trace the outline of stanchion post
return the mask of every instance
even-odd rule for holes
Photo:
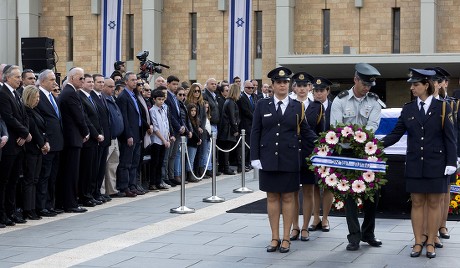
[[[245,136],[246,136],[245,129],[242,129],[241,132],[241,144],[242,148],[241,153],[242,153],[241,160],[241,169],[242,167],[241,180],[241,187],[233,190],[234,193],[252,193],[253,191],[245,186],[245,151],[246,147]]]
[[[185,136],[181,136],[181,196],[180,205],[179,207],[170,209],[170,213],[182,214],[193,213],[195,212],[195,209],[186,207],[185,204],[185,194],[186,166],[185,167],[186,159],[185,151],[186,145],[186,138]]]
[[[214,203],[218,203],[226,201],[224,200],[226,199],[216,196],[216,172],[217,168],[216,157],[216,148],[217,150],[216,141],[217,137],[216,136],[216,132],[212,133],[212,159],[213,163],[212,182],[212,196],[205,198],[203,198],[203,202]]]

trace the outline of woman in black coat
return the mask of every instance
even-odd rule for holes
[[[218,139],[224,150],[231,149],[236,143],[238,139],[239,134],[238,130],[240,121],[239,110],[238,106],[236,102],[240,97],[241,94],[239,86],[235,84],[232,84],[229,91],[228,95],[224,103],[220,120],[220,125],[218,135]],[[222,170],[224,174],[233,175],[236,173],[229,169],[229,152],[223,152],[223,161],[222,159],[223,166]],[[238,156],[242,154],[237,152]]]
[[[25,144],[26,154],[25,152],[24,169],[24,177],[22,181],[24,218],[32,220],[38,220],[42,218],[35,213],[36,185],[41,169],[42,155],[49,153],[50,147],[45,133],[46,131],[46,122],[40,114],[35,108],[38,104],[39,100],[39,89],[33,85],[25,86],[22,97],[29,120],[29,130],[32,136],[32,141]]]

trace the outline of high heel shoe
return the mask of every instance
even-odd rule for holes
[[[297,233],[294,235],[291,235],[290,237],[290,241],[293,241],[298,240],[298,239],[300,235],[300,230],[296,228],[293,228],[291,233],[292,234],[292,232],[296,231]]]
[[[422,243],[422,246],[425,246],[427,242],[428,238],[428,235],[424,234],[421,235],[425,237],[425,239]]]
[[[435,258],[436,256],[436,252],[434,251],[432,252],[428,252],[427,250],[426,255],[427,257],[431,259],[431,258]],[[428,246],[434,247],[432,248],[435,250],[435,246],[432,244],[426,244],[426,247],[428,250]]]
[[[327,220],[327,225],[322,225],[321,227],[323,232],[329,232],[330,230],[329,220]]]
[[[282,242],[288,242],[288,244],[289,246],[287,247],[280,246],[279,248],[279,252],[281,253],[285,253],[289,252],[290,248],[290,242],[291,243],[289,240],[283,239],[281,243],[282,245]]]
[[[277,243],[277,245],[276,246],[272,246],[271,244],[267,246],[267,252],[275,252],[279,248],[281,244],[281,240],[279,239],[272,239],[271,242],[276,241]]]
[[[438,231],[439,231],[439,236],[444,239],[450,239],[450,234],[448,233],[448,229],[445,227],[440,227]],[[441,229],[445,229],[446,231],[444,234],[443,232],[442,234]]]
[[[413,250],[412,251],[410,254],[410,257],[418,257],[420,256],[423,249],[423,245],[421,244],[414,244],[412,247]],[[414,250],[417,245],[418,247],[419,245],[420,249],[421,250],[417,251]]]
[[[320,221],[319,223],[315,225],[315,224],[310,225],[308,229],[308,231],[315,231],[319,229],[322,229],[322,222]]]
[[[309,231],[307,229],[303,229],[302,228],[301,233],[304,231],[306,231],[308,235],[309,236],[302,236],[301,234],[300,239],[302,241],[309,241],[310,239],[309,235]]]
[[[436,239],[435,239],[434,244],[435,247],[438,248],[443,248],[443,243],[439,240],[439,236],[437,237],[436,238],[438,238],[439,242],[436,242]]]

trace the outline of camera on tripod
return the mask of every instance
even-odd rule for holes
[[[169,69],[170,67],[166,65],[159,63],[154,62],[148,59],[147,58],[149,54],[149,51],[141,51],[143,52],[139,52],[136,56],[137,59],[140,60],[140,71],[139,76],[144,79],[148,79],[149,75],[151,75],[155,73],[162,73],[162,69],[161,67]]]

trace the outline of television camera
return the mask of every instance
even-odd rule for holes
[[[143,52],[139,52],[136,56],[137,59],[140,60],[140,74],[139,72],[140,77],[144,79],[148,79],[149,75],[151,75],[155,73],[162,73],[162,69],[161,67],[169,69],[170,67],[166,65],[159,63],[154,62],[148,59],[149,51],[141,51]]]

